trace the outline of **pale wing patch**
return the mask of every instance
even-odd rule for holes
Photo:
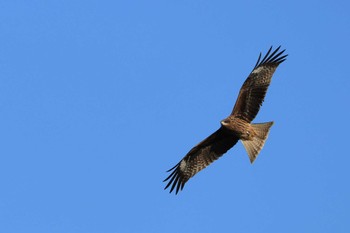
[[[259,67],[255,69],[251,72],[251,73],[255,74],[260,72],[260,70],[261,72],[264,67]]]
[[[187,164],[185,160],[182,160],[180,163],[179,168],[180,166],[180,170],[185,171],[186,166]]]

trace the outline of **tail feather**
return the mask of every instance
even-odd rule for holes
[[[268,136],[270,128],[273,124],[273,122],[266,122],[268,123],[251,124],[254,130],[257,135],[252,139],[254,140],[242,140],[242,142],[247,152],[250,159],[250,162],[253,163],[256,158],[263,147]]]

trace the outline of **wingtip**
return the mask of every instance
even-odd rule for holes
[[[273,46],[271,46],[261,61],[260,62],[261,57],[261,53],[260,52],[258,60],[253,70],[263,64],[268,63],[275,63],[279,64],[286,60],[286,58],[288,55],[289,54],[283,55],[283,54],[286,50],[286,49],[279,51],[281,47],[281,45],[280,45],[271,53]],[[281,56],[282,55],[284,56]]]
[[[177,195],[179,191],[183,189],[184,183],[178,172],[178,169],[179,163],[172,168],[167,171],[167,172],[171,172],[171,173],[167,178],[162,181],[164,182],[168,182],[164,189],[165,190],[170,187],[169,193],[172,193],[174,190]]]
[[[181,191],[182,191],[187,180],[182,177],[179,173],[178,169],[176,169],[172,171],[172,172],[167,178],[162,181],[164,182],[168,182],[164,189],[165,190],[169,188],[170,188],[169,193],[172,193],[174,190],[174,192],[176,195]]]

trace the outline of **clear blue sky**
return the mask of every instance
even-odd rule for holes
[[[350,29],[349,1],[75,1],[14,1],[0,2],[0,232],[70,233],[189,232],[320,232],[350,232],[349,138],[350,100],[349,55]],[[284,47],[290,56],[276,71],[262,108],[255,122],[275,121],[268,140],[255,163],[251,165],[242,144],[238,144],[224,156],[190,180],[179,195],[169,194],[162,181],[167,175],[165,171],[173,166],[196,144],[217,129],[220,121],[230,113],[242,84],[253,67],[260,52],[266,52],[271,45]]]

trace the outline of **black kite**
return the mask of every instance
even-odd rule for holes
[[[278,65],[285,61],[287,55],[282,55],[285,50],[278,52],[280,47],[271,53],[272,46],[261,61],[261,52],[254,68],[246,80],[241,88],[235,105],[230,115],[225,119],[221,121],[221,127],[215,132],[190,150],[184,158],[176,165],[167,172],[173,171],[164,181],[170,180],[164,189],[171,186],[170,193],[176,188],[176,195],[180,189],[182,190],[186,182],[197,173],[219,158],[231,148],[240,140],[241,140],[248,154],[251,163],[253,163],[263,146],[268,136],[270,128],[273,124],[273,122],[255,124],[251,123],[256,116],[262,104],[273,75]]]

